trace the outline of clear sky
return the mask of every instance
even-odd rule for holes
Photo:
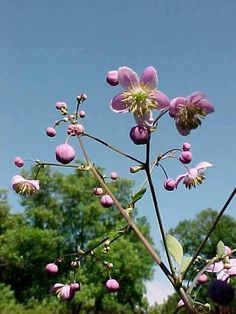
[[[194,159],[193,166],[201,161],[208,161],[214,164],[214,168],[208,169],[206,183],[195,190],[188,191],[182,186],[175,192],[167,192],[162,189],[163,173],[157,172],[154,177],[164,224],[167,230],[185,218],[191,218],[202,209],[209,207],[219,210],[236,184],[235,154],[236,126],[235,122],[236,56],[235,30],[236,26],[236,2],[232,0],[225,1],[217,0],[126,0],[122,1],[96,0],[54,0],[48,1],[0,0],[0,85],[1,113],[0,136],[1,147],[0,154],[0,188],[10,188],[11,177],[19,172],[14,166],[12,162],[17,155],[27,158],[54,161],[54,148],[66,140],[62,130],[57,137],[51,140],[45,136],[45,128],[59,118],[54,106],[56,101],[64,101],[74,106],[76,96],[83,92],[89,96],[84,108],[87,114],[83,122],[87,132],[95,134],[127,152],[141,156],[144,152],[143,147],[137,147],[129,141],[128,132],[134,124],[132,115],[119,115],[111,112],[108,105],[111,98],[122,89],[112,88],[105,83],[106,72],[124,65],[132,67],[140,74],[146,66],[153,65],[158,69],[159,88],[173,98],[179,96],[185,96],[196,90],[202,91],[215,106],[216,112],[206,117],[201,128],[193,132],[187,137],[183,137],[178,134],[171,119],[167,116],[161,120],[159,130],[154,135],[152,153],[156,155],[170,148],[181,146],[184,141],[191,142]],[[133,175],[129,174],[130,161],[118,157],[106,149],[86,140],[86,144],[92,159],[101,166],[107,167],[108,171],[117,170],[121,176],[132,178],[140,185],[143,179],[141,174]],[[148,284],[148,295],[150,300],[161,300],[171,290],[158,271],[152,283]],[[139,204],[139,213],[147,215],[157,247],[161,246],[153,209],[147,198]],[[166,161],[167,170],[175,176],[183,171],[174,161]],[[10,201],[15,211],[19,209],[16,197],[10,192]],[[226,212],[236,218],[235,200]],[[78,159],[82,155],[77,148]]]

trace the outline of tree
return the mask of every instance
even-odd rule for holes
[[[0,254],[4,265],[1,281],[11,285],[15,291],[17,299],[24,302],[33,297],[39,299],[46,297],[50,286],[56,282],[67,282],[75,279],[82,283],[82,288],[71,303],[69,311],[76,313],[135,313],[148,306],[143,297],[145,290],[144,280],[151,279],[153,262],[142,245],[130,230],[113,243],[109,252],[105,255],[101,246],[94,250],[95,256],[89,255],[81,261],[81,266],[75,275],[71,270],[70,264],[74,257],[65,257],[63,262],[59,266],[59,273],[56,279],[48,279],[45,274],[44,268],[47,263],[56,261],[56,257],[89,248],[116,231],[122,230],[126,225],[116,207],[106,208],[102,207],[97,196],[93,195],[93,190],[97,185],[95,179],[87,172],[76,171],[67,175],[52,171],[48,168],[44,168],[39,175],[41,190],[29,198],[22,198],[21,202],[25,209],[23,222],[19,223],[15,228],[7,230],[0,239]],[[126,207],[130,201],[131,189],[133,184],[130,180],[121,179],[111,182],[110,186],[121,203]],[[114,267],[111,271],[111,276],[118,280],[121,288],[117,294],[108,294],[104,286],[109,276],[107,269],[104,265],[104,261],[113,263]],[[140,228],[151,242],[148,224],[145,217],[137,218],[134,210],[133,217]]]

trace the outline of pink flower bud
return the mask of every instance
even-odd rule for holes
[[[114,86],[118,85],[119,84],[118,77],[118,71],[109,71],[107,74],[106,80],[109,85]]]
[[[48,274],[52,275],[56,275],[58,271],[58,266],[54,263],[50,263],[46,265],[45,269]]]
[[[22,158],[18,156],[17,156],[14,161],[14,164],[18,167],[20,168],[24,166],[24,162]]]
[[[187,164],[191,162],[192,158],[192,153],[189,151],[184,151],[180,154],[179,158],[180,162],[184,163],[182,164]]]
[[[84,118],[86,114],[85,111],[81,110],[79,113],[80,118]]]
[[[189,143],[185,142],[184,144],[183,142],[182,150],[185,151],[190,151],[191,147],[191,145]]]
[[[56,106],[56,109],[61,110],[63,108],[67,108],[67,104],[64,102],[57,102],[55,106]]]
[[[182,299],[180,300],[179,301],[177,305],[178,308],[183,307],[185,305]]]
[[[106,208],[111,207],[113,205],[113,201],[111,197],[109,196],[111,195],[106,194],[102,196],[100,200],[101,205]]]
[[[208,278],[206,274],[203,274],[199,276],[197,280],[198,283],[201,284],[205,284],[208,280]]]
[[[51,127],[48,127],[46,130],[46,132],[47,136],[52,137],[54,137],[56,135],[56,131],[55,128]]]
[[[151,134],[149,130],[140,126],[134,126],[130,131],[130,137],[133,142],[137,145],[140,145],[145,144],[149,141]]]
[[[110,178],[113,180],[117,180],[118,176],[117,172],[111,172],[110,174]]]
[[[170,178],[168,179],[164,182],[164,188],[169,191],[170,191],[174,190],[176,185],[176,181]]]
[[[75,157],[75,152],[73,148],[69,144],[65,143],[58,146],[57,147],[55,152],[57,161],[61,162],[63,164],[67,164],[71,162]]]
[[[70,288],[74,291],[79,291],[81,287],[80,285],[81,284],[76,282],[71,284],[70,283]]]
[[[105,285],[108,291],[112,293],[112,292],[116,292],[118,291],[120,287],[119,288],[119,283],[114,279],[109,279],[108,281],[107,279],[106,285]]]
[[[109,270],[113,268],[113,264],[111,263],[107,263],[107,265],[106,265]]]
[[[100,187],[96,187],[96,189],[95,187],[93,191],[95,195],[102,195],[103,193],[103,189]]]
[[[67,134],[73,136],[78,136],[83,134],[84,133],[84,129],[83,125],[79,124],[71,124],[67,129]]]

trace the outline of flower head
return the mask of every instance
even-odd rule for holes
[[[40,189],[38,180],[28,180],[19,175],[15,175],[12,179],[12,187],[14,191],[18,194],[27,195],[25,196],[30,196],[38,190]]]
[[[156,88],[158,80],[157,75],[156,69],[151,66],[146,68],[140,77],[131,68],[125,67],[120,67],[117,72],[117,80],[122,86],[125,90],[113,98],[110,104],[111,109],[115,112],[119,113],[123,113],[132,112],[136,121],[138,125],[148,128],[152,128],[153,122],[152,109],[163,109],[169,107],[170,103],[168,97],[163,93],[157,90]]]
[[[75,291],[71,285],[59,283],[55,283],[50,289],[51,294],[52,293],[56,293],[59,299],[64,300],[72,300],[75,294]]]
[[[201,162],[194,168],[189,169],[187,173],[180,175],[176,178],[176,189],[178,185],[183,179],[183,182],[187,188],[195,187],[203,182],[205,178],[204,173],[206,168],[213,166],[211,163],[207,162]]]
[[[177,129],[181,135],[188,135],[192,129],[195,129],[202,124],[201,120],[208,114],[214,112],[214,107],[209,101],[205,99],[203,94],[200,92],[194,92],[194,93],[185,98],[186,97],[178,97],[172,100],[170,104],[169,113],[171,117],[175,119],[175,122]]]

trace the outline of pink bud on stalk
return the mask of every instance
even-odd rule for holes
[[[67,164],[74,160],[75,156],[75,152],[73,148],[73,147],[66,143],[64,144],[58,145],[55,152],[56,157],[57,161],[61,162],[63,164]]]
[[[164,182],[164,187],[167,191],[171,191],[175,189],[176,181],[170,178],[168,179]]]
[[[55,128],[51,127],[48,127],[46,130],[46,132],[47,136],[52,137],[56,136],[56,132]]]
[[[203,274],[199,276],[197,280],[198,284],[205,284],[208,280],[208,278],[206,274]]]
[[[86,114],[85,111],[81,110],[79,113],[80,118],[84,118]]]
[[[182,150],[185,151],[190,151],[191,147],[191,145],[189,143],[185,142],[184,144],[183,142]]]
[[[113,180],[117,180],[118,176],[117,172],[114,172],[114,171],[110,173],[110,178]]]
[[[136,145],[140,145],[145,144],[149,141],[151,134],[149,130],[141,126],[137,126],[139,125],[132,127],[130,131],[130,137],[131,139]]]
[[[17,156],[14,161],[14,164],[19,168],[23,167],[24,165],[24,161],[21,157]]]
[[[103,189],[100,187],[96,187],[96,189],[95,187],[93,191],[95,195],[102,195],[103,193]]]
[[[52,275],[56,275],[58,271],[58,266],[54,263],[50,263],[46,265],[45,269],[48,274]]]
[[[192,160],[192,153],[189,151],[185,151],[181,152],[181,153],[179,157],[180,162],[184,163],[182,164],[187,164],[191,162]]]
[[[108,281],[107,279],[106,285],[105,285],[108,291],[112,293],[112,292],[116,292],[118,291],[120,287],[119,288],[119,283],[114,279],[109,279]]]
[[[74,291],[79,291],[81,288],[80,283],[75,282],[75,283],[70,284],[70,288]]]
[[[101,205],[106,208],[111,207],[113,205],[113,201],[111,197],[109,196],[111,195],[106,194],[102,196],[100,200]]]
[[[79,124],[71,124],[67,129],[67,134],[73,136],[79,136],[83,134],[84,133],[84,129],[83,125]]]

